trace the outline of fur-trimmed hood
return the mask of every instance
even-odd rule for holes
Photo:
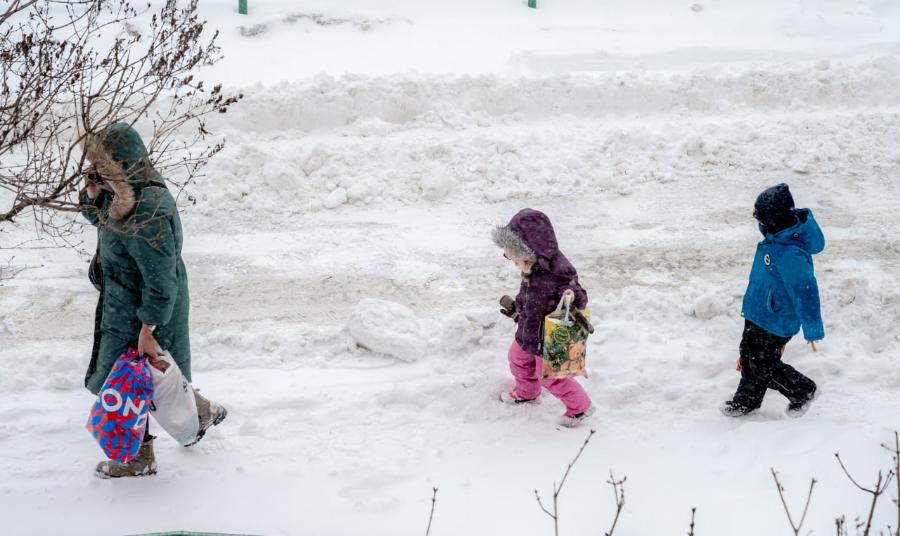
[[[523,258],[536,260],[536,256],[533,250],[516,234],[507,226],[497,226],[492,233],[492,239],[495,244],[502,249],[511,249]]]
[[[509,248],[523,256],[538,261],[551,259],[559,252],[558,245],[552,225],[548,217],[543,213],[534,209],[526,208],[516,213],[507,225],[496,227],[491,235],[495,244],[502,248]]]
[[[119,122],[108,126],[99,132],[86,134],[83,144],[86,157],[93,165],[104,181],[112,190],[114,194],[108,209],[108,216],[114,219],[123,219],[133,212],[139,192],[152,184],[164,185],[164,179],[153,167],[149,159],[147,150],[139,134],[128,123]]]
[[[539,261],[542,259],[549,260],[556,256],[559,252],[558,244],[552,224],[548,216],[540,211],[527,208],[518,212],[509,222],[508,229],[517,236],[532,250]]]
[[[560,275],[569,271],[570,265],[560,251],[553,227],[548,216],[537,210],[526,208],[515,214],[506,226],[496,228],[493,233],[493,240],[500,247],[509,247],[527,257],[534,259],[536,263],[544,269]]]

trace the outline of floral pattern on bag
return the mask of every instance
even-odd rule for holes
[[[556,379],[580,376],[587,377],[586,366],[586,349],[589,333],[586,327],[570,319],[566,321],[566,313],[555,312],[545,317],[544,324],[543,351],[543,366],[542,377],[548,379]],[[589,309],[584,309],[582,313],[589,322],[591,317]]]

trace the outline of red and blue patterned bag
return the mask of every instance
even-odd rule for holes
[[[153,394],[152,378],[146,358],[130,347],[127,352],[121,355],[112,368],[92,408],[86,427],[98,443],[108,458],[117,462],[126,463],[135,457],[144,437]]]

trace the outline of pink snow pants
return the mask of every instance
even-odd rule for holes
[[[581,385],[575,378],[556,379],[538,379],[543,365],[541,356],[527,353],[514,339],[508,353],[508,359],[511,372],[515,379],[515,392],[518,398],[527,399],[537,398],[541,393],[542,386],[546,388],[557,398],[564,403],[566,409],[565,416],[570,417],[589,409],[591,400]]]

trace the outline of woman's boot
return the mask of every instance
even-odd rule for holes
[[[131,461],[124,463],[109,460],[98,463],[95,472],[96,477],[105,479],[125,477],[132,477],[152,475],[157,473],[157,465],[154,454],[153,445],[154,436],[148,434],[143,440],[136,456]]]
[[[198,433],[196,439],[191,443],[185,446],[192,446],[201,440],[208,429],[221,423],[227,417],[227,410],[222,406],[200,395],[198,390],[194,388],[194,394],[200,423]]]

